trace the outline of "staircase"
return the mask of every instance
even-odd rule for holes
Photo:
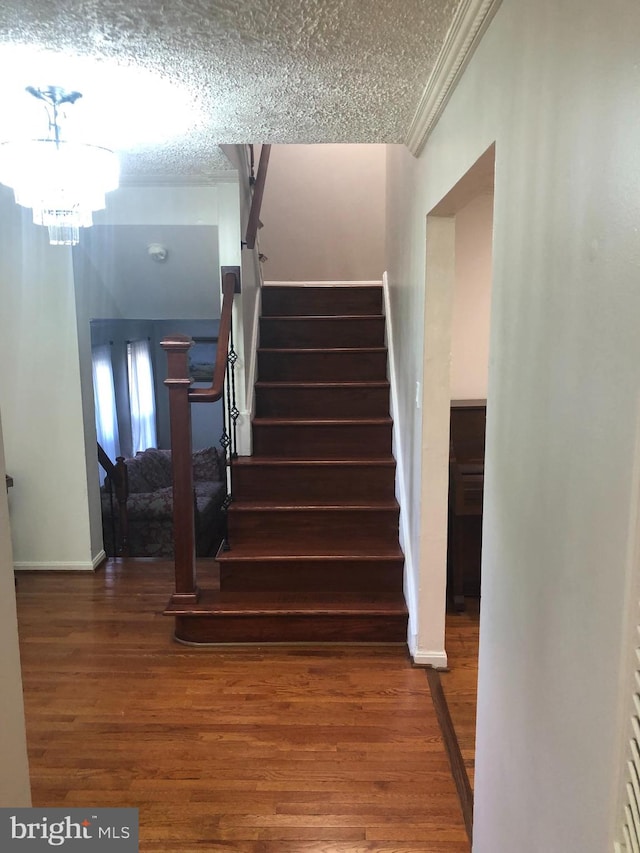
[[[233,463],[233,498],[228,517],[229,550],[219,552],[220,590],[202,595],[199,602],[176,616],[176,637],[193,642],[406,642],[407,614],[402,591],[404,558],[398,542],[399,508],[394,496],[395,464],[391,451],[392,437],[381,287],[368,285],[274,286],[263,287],[253,434],[253,457],[241,457]]]

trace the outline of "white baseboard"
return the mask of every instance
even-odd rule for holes
[[[385,328],[388,359],[388,376],[390,384],[390,412],[393,424],[392,431],[392,451],[396,461],[396,473],[395,494],[400,507],[399,541],[405,557],[405,572],[404,593],[409,613],[407,642],[411,650],[411,639],[415,633],[415,621],[417,610],[414,591],[414,568],[412,550],[410,539],[407,508],[409,504],[404,473],[404,458],[399,426],[401,417],[397,394],[397,379],[389,290],[387,274],[383,273],[383,309],[385,317]]]
[[[251,426],[254,414],[255,404],[255,385],[257,374],[257,352],[259,344],[259,322],[261,311],[261,288],[255,299],[252,334],[249,352],[247,384],[247,410],[241,413],[239,440],[237,451],[240,456],[252,456],[252,431]]]
[[[424,667],[431,667],[440,670],[444,670],[448,668],[448,661],[446,652],[442,651],[431,651],[427,650],[423,651],[415,648],[417,639],[414,635],[409,642],[409,649],[414,665]]]
[[[93,559],[92,562],[93,569],[95,570],[108,558],[106,553],[103,548]]]
[[[75,571],[94,572],[99,564],[107,556],[103,550],[91,561],[84,562],[76,561],[60,561],[38,562],[16,561],[13,564],[14,570],[25,571]]]
[[[248,456],[252,455],[252,430],[251,426],[252,418],[252,413],[245,409],[240,411],[237,423],[237,440],[236,451],[239,456]]]

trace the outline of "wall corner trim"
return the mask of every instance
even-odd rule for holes
[[[102,564],[103,562],[107,560],[107,555],[104,549],[101,549],[92,560],[92,564],[94,571],[98,569]]]
[[[428,137],[438,120],[464,69],[492,19],[501,4],[502,0],[462,0],[459,6],[433,70],[428,80],[405,138],[405,143],[413,155],[418,157]]]

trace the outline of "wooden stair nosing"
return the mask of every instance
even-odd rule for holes
[[[175,617],[175,638],[184,642],[196,644],[220,643],[327,642],[381,642],[406,643],[408,612],[404,598],[395,593],[389,593],[368,599],[358,592],[338,595],[328,593],[324,598],[316,592],[305,595],[299,592],[289,597],[282,593],[264,592],[247,595],[246,591],[216,593],[204,590],[196,604],[189,605],[170,603],[164,613]]]
[[[311,458],[307,459],[301,458],[282,458],[251,456],[240,456],[233,460],[232,466],[249,467],[283,467],[287,468],[314,467],[322,468],[349,467],[363,468],[369,466],[395,468],[397,460],[390,454],[388,457],[339,458],[325,459]]]
[[[326,389],[338,389],[351,390],[381,388],[386,390],[390,388],[390,382],[386,379],[379,379],[377,380],[334,380],[330,381],[324,380],[260,380],[256,381],[255,386],[256,390],[263,389],[295,390],[302,389],[306,389],[314,391]]]
[[[371,547],[354,546],[349,549],[344,547],[316,547],[312,550],[308,549],[302,553],[298,543],[281,543],[277,544],[264,542],[252,543],[238,543],[230,542],[228,550],[220,549],[216,559],[221,563],[257,560],[264,562],[289,562],[296,561],[312,563],[335,562],[358,562],[367,561],[372,563],[390,561],[404,562],[404,555],[399,544]]]
[[[373,512],[388,511],[394,513],[399,512],[399,505],[396,499],[371,501],[315,501],[304,503],[300,501],[292,501],[248,500],[240,498],[233,501],[229,508],[236,512],[263,512],[267,513],[276,512],[287,512],[296,513],[314,511],[319,513],[328,512],[341,512],[347,510],[355,510],[365,512]]]
[[[323,347],[263,347],[259,346],[257,350],[258,355],[262,353],[272,354],[293,355],[300,353],[305,354],[334,354],[347,357],[351,355],[366,354],[382,354],[387,352],[387,346],[365,346],[343,347],[333,347],[329,346]]]
[[[176,602],[170,600],[165,609],[165,613],[203,617],[218,614],[259,615],[267,613],[276,613],[282,616],[293,615],[311,616],[318,615],[405,615],[407,610],[403,595],[395,593],[380,594],[369,596],[360,592],[342,593],[295,592],[289,593],[265,591],[255,591],[248,594],[236,591],[229,592],[202,589],[198,601],[194,603]]]
[[[321,320],[342,321],[350,321],[354,320],[359,321],[377,320],[376,321],[384,320],[385,316],[383,313],[360,314],[300,314],[294,315],[290,314],[276,315],[261,315],[260,319],[270,321],[284,321],[291,322]]]
[[[283,418],[271,417],[254,417],[253,422],[253,426],[264,427],[298,426],[303,427],[326,427],[352,425],[357,427],[370,426],[392,426],[392,420],[390,416],[380,416],[381,417],[315,418],[295,418],[287,417]]]
[[[392,615],[344,614],[304,616],[296,615],[262,614],[244,617],[238,614],[210,616],[207,618],[176,615],[174,636],[177,641],[200,646],[212,645],[255,644],[263,645],[268,644],[341,644],[391,644],[405,646],[407,641],[408,615]]]

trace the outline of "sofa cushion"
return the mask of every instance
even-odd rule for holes
[[[136,457],[127,459],[126,461],[128,488],[130,494],[135,493],[152,492],[155,487],[153,483],[147,476],[149,472],[149,467],[143,454],[138,454]]]
[[[222,453],[216,447],[208,447],[192,453],[194,482],[207,481],[220,481],[224,479],[225,463]]]
[[[144,451],[138,452],[135,457],[126,460],[129,490],[129,494],[151,492],[171,485],[172,480],[170,451],[159,450],[151,448]]]
[[[172,486],[162,488],[147,492],[130,493],[127,505],[127,513],[130,521],[139,520],[163,519],[172,522],[173,514],[173,505]]]

